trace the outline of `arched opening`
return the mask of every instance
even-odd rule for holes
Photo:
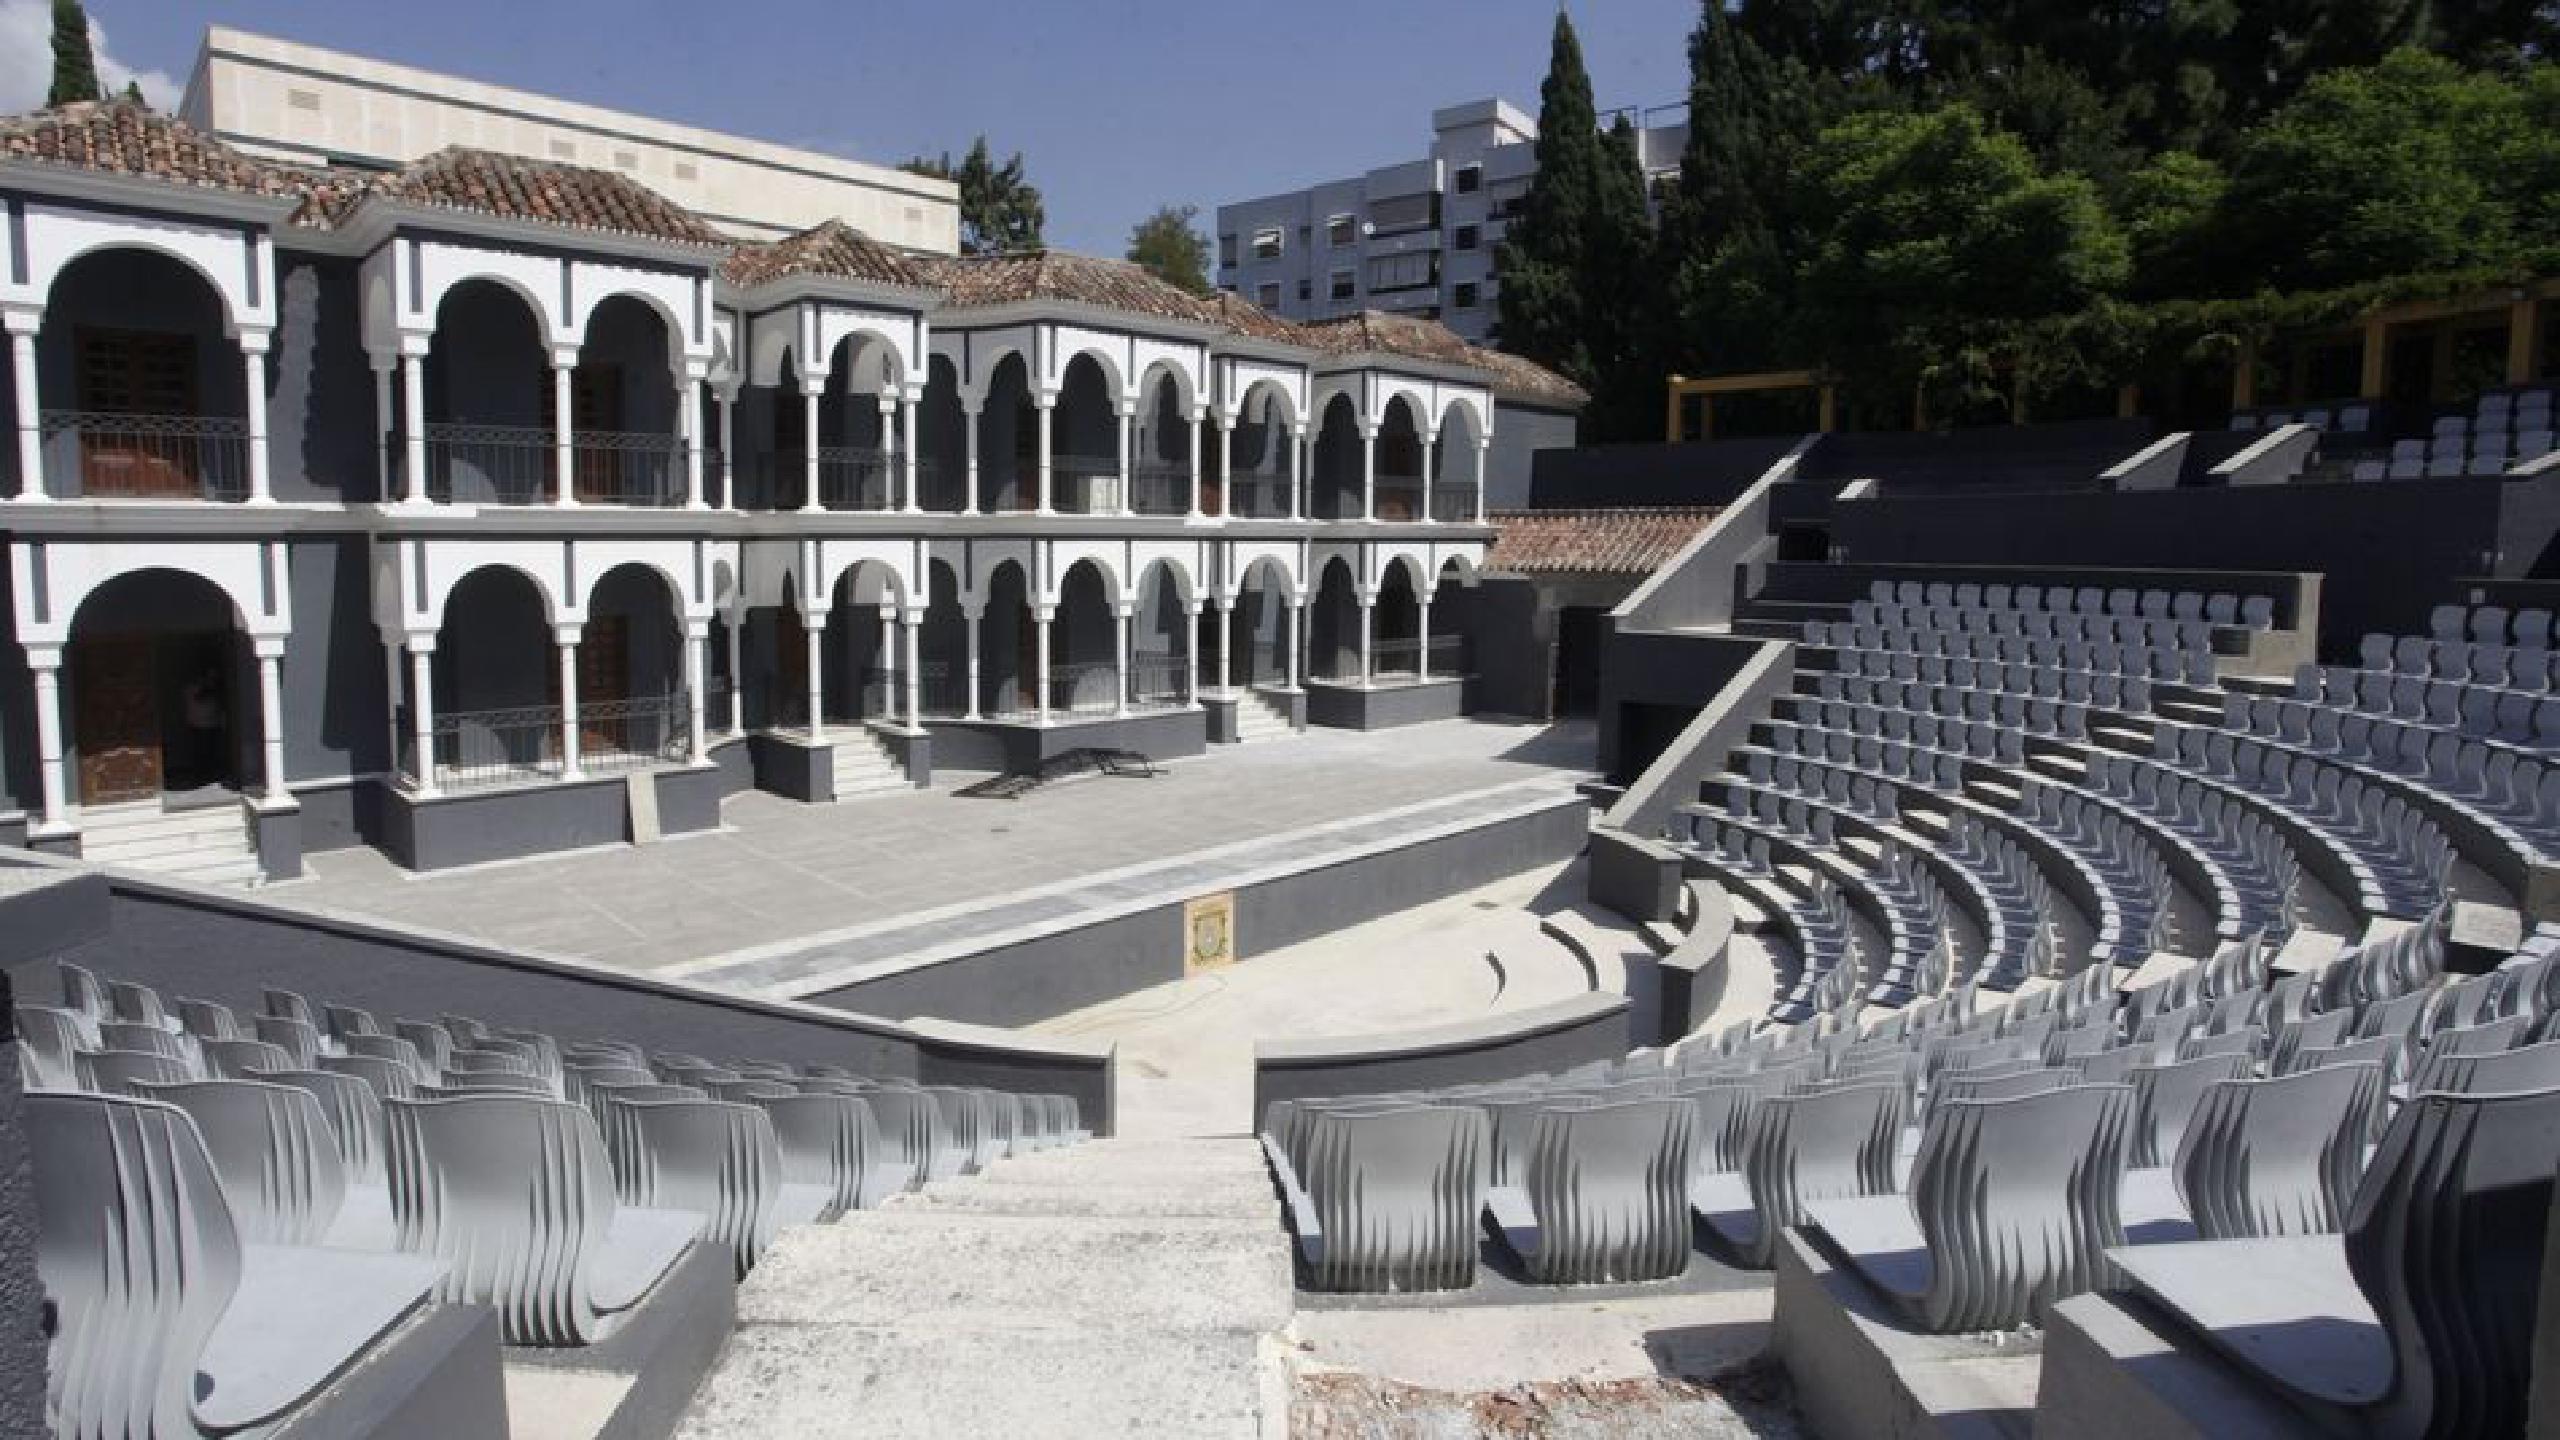
[[[1038,660],[1034,610],[1028,577],[1020,564],[1010,559],[999,562],[988,577],[986,606],[980,621],[982,708],[992,718],[1024,718],[1036,713],[1038,698]]]
[[[1426,653],[1433,678],[1466,676],[1472,672],[1472,658],[1477,632],[1477,604],[1479,575],[1454,557],[1442,565],[1431,593]]]
[[[552,499],[557,437],[552,427],[553,387],[541,317],[527,299],[495,280],[471,279],[451,287],[440,302],[424,373],[426,420],[424,427],[428,498],[441,503],[534,504]]]
[[[903,607],[903,588],[887,563],[866,559],[845,570],[833,585],[824,641],[822,687],[828,724],[894,723],[902,713],[901,655],[898,631]]]
[[[1235,603],[1234,628],[1236,649],[1235,675],[1238,683],[1247,687],[1284,686],[1293,679],[1288,613],[1291,587],[1288,575],[1277,562],[1265,556],[1248,567]]]
[[[950,565],[938,559],[929,562],[929,597],[919,642],[921,661],[921,706],[924,716],[943,719],[958,718],[970,712],[966,665],[969,647],[969,623],[957,574]]]
[[[1057,610],[1051,629],[1050,710],[1055,714],[1093,715],[1114,713],[1119,709],[1118,626],[1111,580],[1094,559],[1076,561],[1063,576]]]
[[[1297,443],[1286,393],[1275,383],[1263,380],[1249,389],[1226,439],[1227,462],[1232,472],[1222,478],[1223,513],[1249,518],[1285,518],[1291,514],[1291,492],[1297,475]]]
[[[809,452],[808,412],[799,353],[786,348],[779,357],[774,385],[754,391],[762,401],[768,443],[758,461],[746,498],[749,507],[772,511],[801,509],[809,493],[807,478]]]
[[[924,510],[943,513],[960,513],[968,505],[966,463],[968,417],[961,403],[956,366],[949,359],[937,356],[931,359],[918,427],[918,464],[919,504]],[[935,594],[944,593],[938,585]]]
[[[1369,674],[1371,681],[1408,681],[1421,675],[1419,599],[1410,562],[1400,559],[1389,563],[1373,604]]]
[[[110,247],[83,255],[60,270],[48,292],[36,359],[45,477],[19,476],[20,494],[40,484],[52,495],[103,498],[245,500],[251,491],[247,378],[240,351],[228,340],[226,301],[206,277],[186,262],[151,250]],[[254,367],[263,386],[264,365]]]
[[[435,785],[447,789],[507,783],[561,774],[560,671],[548,605],[540,587],[522,571],[494,564],[468,573],[447,595],[432,664],[434,709],[431,739]],[[402,734],[415,733],[404,721]]]
[[[1357,588],[1349,563],[1338,556],[1325,562],[1310,613],[1307,661],[1309,678],[1339,684],[1356,684],[1360,678],[1360,611]]]
[[[1400,395],[1388,399],[1376,441],[1375,518],[1385,521],[1413,521],[1422,517],[1423,446],[1418,420],[1406,398]]]
[[[604,573],[591,592],[575,658],[582,766],[594,772],[686,759],[690,701],[684,690],[683,630],[677,596],[663,574],[641,564],[624,564]]]
[[[1136,432],[1138,439],[1131,472],[1132,508],[1139,514],[1164,516],[1186,514],[1192,509],[1191,489],[1193,425],[1181,383],[1169,365],[1153,366],[1144,384]]]
[[[662,507],[683,504],[686,493],[685,447],[679,432],[678,398],[671,359],[676,350],[671,328],[655,306],[631,296],[618,294],[599,303],[590,314],[570,384],[572,460],[575,498],[581,502]]]
[[[1120,478],[1123,435],[1116,385],[1102,363],[1090,353],[1079,353],[1068,362],[1052,419],[1051,505],[1058,512],[1077,514],[1113,514],[1121,508]]]
[[[1339,393],[1325,404],[1314,447],[1314,468],[1311,499],[1315,518],[1338,520],[1362,518],[1363,486],[1362,443],[1356,404],[1349,395]]]
[[[78,804],[92,808],[134,802],[177,805],[229,798],[257,771],[258,726],[250,716],[259,694],[253,654],[237,626],[235,605],[220,588],[199,576],[163,568],[120,575],[92,592],[73,615],[67,659],[70,752]]]
[[[1447,523],[1473,523],[1479,514],[1484,455],[1473,411],[1464,402],[1453,401],[1444,413],[1432,454],[1429,514],[1432,520]]]
[[[819,399],[818,481],[821,508],[833,511],[883,512],[898,506],[903,478],[899,444],[897,359],[888,342],[875,335],[859,333],[841,339],[831,353],[824,392]]]
[[[1194,699],[1192,673],[1196,639],[1183,579],[1172,562],[1160,559],[1149,565],[1140,578],[1131,624],[1129,692],[1133,705],[1162,709],[1188,704]]]
[[[1039,429],[1026,360],[1017,352],[1008,352],[996,362],[979,419],[979,467],[980,507],[990,512],[1029,512],[1038,506],[1037,490]]]

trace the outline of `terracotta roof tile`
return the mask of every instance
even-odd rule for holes
[[[124,101],[78,103],[0,119],[0,155],[13,160],[33,160],[242,194],[286,198],[304,193],[289,170],[246,155],[180,121]]]
[[[617,173],[460,147],[447,147],[369,183],[365,193],[414,204],[441,206],[500,217],[707,247],[727,248],[733,243],[686,209],[636,181]]]
[[[1584,389],[1566,377],[1522,357],[1483,347],[1469,346],[1469,364],[1494,374],[1497,390],[1505,390],[1529,400],[1577,410],[1588,403],[1590,397]]]
[[[1484,568],[1518,574],[1561,573],[1643,576],[1675,556],[1718,512],[1711,508],[1617,508],[1613,509],[1500,511],[1487,516],[1497,533]]]
[[[919,268],[898,252],[838,220],[831,220],[767,244],[740,245],[723,263],[723,274],[734,284],[748,288],[795,276],[834,277],[917,288],[928,284]]]
[[[1537,401],[1576,409],[1587,402],[1589,395],[1567,378],[1523,358],[1471,344],[1435,320],[1365,309],[1357,314],[1303,324],[1297,327],[1308,343],[1334,354],[1384,354],[1483,370],[1493,375],[1495,387]]]
[[[1223,324],[1211,302],[1168,284],[1134,263],[1052,250],[1041,250],[979,256],[917,257],[930,279],[942,286],[954,308],[969,308],[1040,300],[1082,303],[1190,323]]]

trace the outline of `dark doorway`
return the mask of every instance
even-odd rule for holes
[[[1617,761],[1608,779],[1617,786],[1631,785],[1673,743],[1698,713],[1697,707],[1629,702],[1621,704]]]
[[[1597,712],[1603,627],[1607,611],[1594,607],[1567,607],[1559,610],[1553,684],[1553,706],[1557,717],[1590,717]]]

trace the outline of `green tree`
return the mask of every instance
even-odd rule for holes
[[[2221,227],[2229,181],[2221,166],[2189,151],[2164,151],[2124,180],[2116,209],[2130,249],[2134,292],[2145,298],[2211,295],[2226,289],[2232,279]]]
[[[1635,127],[1623,114],[1602,137],[1580,283],[1591,406],[1588,418],[1598,439],[1632,439],[1652,436],[1660,425],[1663,335],[1660,320],[1661,285],[1653,264],[1654,237]]]
[[[938,159],[919,157],[902,166],[908,172],[953,181],[958,188],[960,243],[963,253],[976,255],[1041,248],[1045,211],[1041,192],[1027,180],[1025,160],[1018,151],[1001,164],[993,162],[985,136],[981,135],[956,167],[947,152]]]
[[[1162,207],[1134,227],[1126,257],[1171,285],[1197,295],[1208,295],[1211,290],[1209,240],[1194,225],[1199,209],[1193,205]]]
[[[1499,323],[1504,347],[1588,385],[1592,379],[1585,280],[1589,272],[1590,237],[1603,165],[1600,134],[1590,81],[1569,17],[1560,10],[1554,25],[1549,71],[1542,85],[1535,172],[1524,197],[1521,215],[1510,223],[1497,251]]]
[[[147,108],[148,102],[140,88],[137,80],[129,79],[126,86],[120,97],[123,102],[134,106]]]
[[[52,79],[47,101],[48,107],[97,100],[102,96],[90,39],[88,18],[79,0],[54,0],[52,11]]]

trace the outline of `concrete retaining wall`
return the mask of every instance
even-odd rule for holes
[[[1296,1041],[1266,1041],[1256,1046],[1254,1114],[1258,1118],[1271,1102],[1470,1084],[1559,1071],[1593,1061],[1623,1056],[1630,1047],[1628,998],[1595,992],[1468,1023],[1379,1035]]]

